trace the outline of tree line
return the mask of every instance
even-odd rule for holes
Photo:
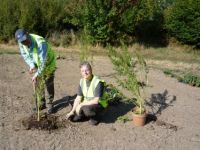
[[[50,37],[53,32],[68,33],[65,31],[72,31],[77,37],[85,39],[91,44],[95,44],[108,45],[106,44],[116,45],[122,42],[128,44],[135,42],[145,43],[146,44],[167,45],[170,38],[173,37],[182,43],[192,45],[199,48],[200,46],[200,0],[19,0],[2,0],[0,7],[0,42],[6,42],[14,37],[14,33],[17,28],[24,28],[31,32],[37,33],[45,37]]]

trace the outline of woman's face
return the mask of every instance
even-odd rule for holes
[[[82,77],[86,79],[86,80],[90,80],[90,79],[92,76],[92,71],[88,66],[84,65],[81,67],[81,73]]]

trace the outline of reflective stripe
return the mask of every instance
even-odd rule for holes
[[[33,57],[36,62],[36,65],[39,66],[40,66],[40,60],[38,55],[37,50],[35,47],[33,50]]]
[[[40,36],[34,34],[30,34],[33,38],[34,42],[33,40],[34,44],[33,53],[33,57],[36,63],[37,67],[39,67],[41,63],[39,57],[38,52],[37,48],[38,50],[38,44],[43,44],[41,43],[45,42],[44,38]]]

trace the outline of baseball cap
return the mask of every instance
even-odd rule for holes
[[[17,31],[16,29],[15,36],[15,37],[18,42],[23,42],[24,41],[28,38],[27,35],[27,34],[26,30],[22,29],[18,29]]]

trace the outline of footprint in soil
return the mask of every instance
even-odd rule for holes
[[[156,120],[156,125],[164,127],[167,129],[170,129],[174,131],[177,131],[178,127],[172,124],[164,122],[165,121],[160,120]]]

